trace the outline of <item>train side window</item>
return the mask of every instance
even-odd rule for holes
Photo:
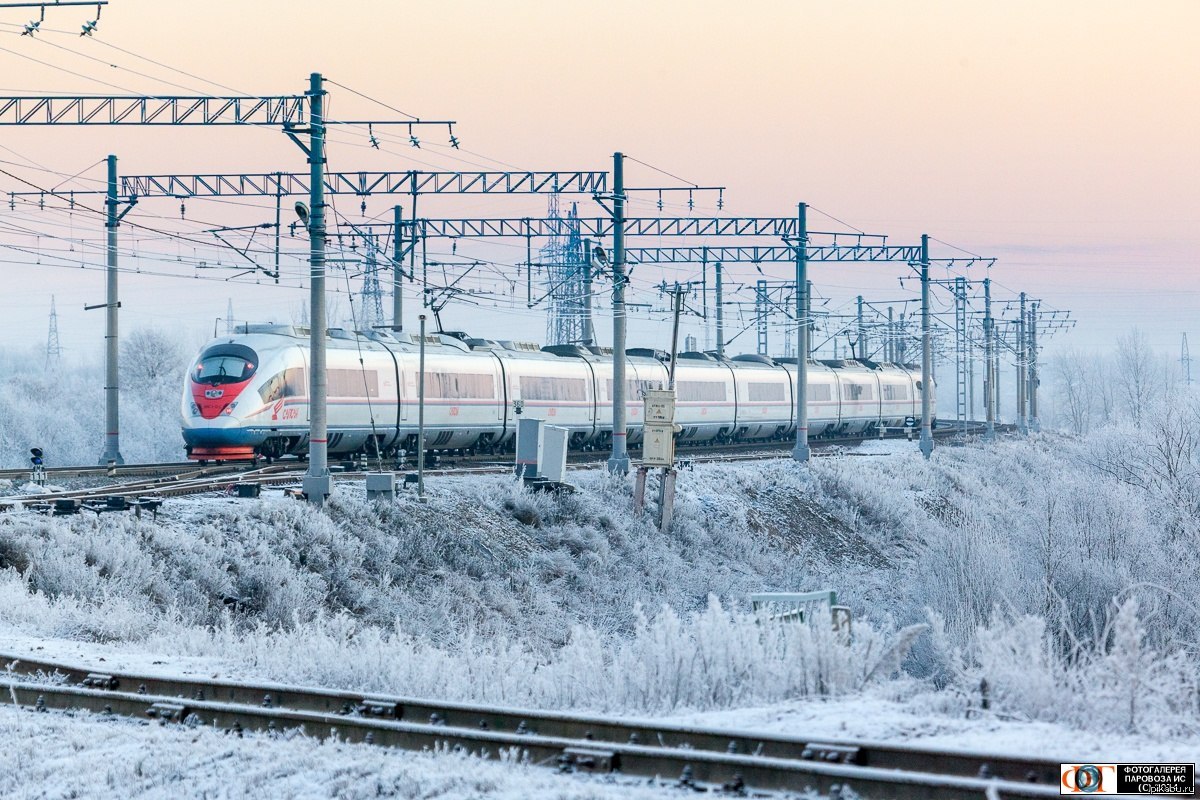
[[[849,401],[868,401],[873,399],[873,393],[870,386],[863,384],[843,383],[843,399]]]
[[[813,384],[809,383],[807,386],[807,400],[815,402],[828,402],[832,400],[832,386],[829,384]]]
[[[646,391],[654,389],[660,389],[664,388],[662,381],[656,380],[642,380],[626,379],[626,398],[627,402],[632,402],[637,401],[645,396]],[[611,401],[613,398],[613,380],[610,378],[606,380],[606,399]]]
[[[888,385],[886,384],[882,386],[882,398],[886,401],[902,401],[910,399],[909,396],[908,387],[903,385]]]
[[[546,401],[587,401],[586,381],[582,379],[564,379],[548,377],[528,376],[521,376],[520,381],[521,396],[523,400]]]
[[[495,377],[489,374],[455,373],[445,372],[425,372],[425,393],[427,397],[443,399],[496,399]]]
[[[748,396],[749,402],[761,402],[784,401],[786,393],[784,385],[780,383],[750,382],[748,385]]]
[[[726,384],[722,381],[678,381],[677,386],[679,401],[725,401],[727,396]]]
[[[307,392],[307,385],[304,368],[290,368],[279,372],[273,376],[258,389],[264,403],[271,403],[287,397],[304,397]]]

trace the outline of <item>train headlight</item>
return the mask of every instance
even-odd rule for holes
[[[221,415],[224,416],[231,416],[238,402],[235,401],[230,403],[222,410]]]
[[[191,405],[191,412],[192,416],[200,416],[200,410],[198,405],[194,401]]]

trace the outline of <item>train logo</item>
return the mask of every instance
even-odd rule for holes
[[[204,395],[206,399],[218,399],[224,396],[224,390],[220,389],[208,389],[204,391]]]

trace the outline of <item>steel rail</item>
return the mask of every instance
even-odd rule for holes
[[[0,512],[25,505],[51,503],[57,500],[101,500],[111,497],[142,498],[166,498],[230,490],[239,484],[256,484],[262,486],[276,486],[298,483],[306,467],[303,461],[260,466],[243,464],[198,466],[191,472],[120,484],[0,498]],[[677,450],[680,460],[696,463],[721,463],[778,458],[790,452],[791,443],[783,441],[729,443],[721,445],[684,445]],[[511,472],[511,464],[487,454],[455,456],[454,466],[427,470],[428,475],[501,474]],[[587,468],[604,463],[605,455],[600,451],[572,451],[568,461],[577,468]],[[876,437],[838,437],[811,441],[815,451],[876,440]],[[332,473],[335,480],[363,479],[363,471],[348,470]],[[935,438],[959,437],[961,428],[941,428],[934,431]],[[877,438],[884,439],[904,439],[906,433]]]
[[[140,464],[67,466],[47,467],[43,470],[48,477],[67,478],[96,476],[103,477],[170,475],[195,471],[201,467],[193,460],[183,462],[165,462]],[[32,468],[0,469],[0,479],[14,480],[32,477]],[[210,469],[221,469],[232,471],[241,467],[233,462],[224,462],[220,465],[211,465]]]
[[[1059,762],[965,751],[927,749],[904,744],[757,734],[744,731],[672,725],[651,721],[608,718],[541,710],[523,709],[267,683],[253,683],[107,672],[59,662],[0,654],[0,665],[8,665],[8,675],[58,677],[76,685],[161,696],[337,714],[356,713],[435,725],[527,733],[611,743],[653,744],[661,746],[876,767],[880,769],[913,770],[965,777],[999,778],[1019,782],[1057,785]]]
[[[908,799],[1058,797],[1056,785],[1025,783],[993,777],[969,777],[843,762],[817,755],[806,758],[781,757],[758,752],[734,752],[660,743],[606,741],[590,738],[534,729],[527,722],[524,728],[499,729],[490,725],[495,716],[467,718],[461,725],[431,716],[419,722],[406,720],[375,699],[358,697],[360,705],[348,708],[302,709],[280,704],[285,699],[292,699],[286,686],[246,703],[208,699],[208,692],[220,697],[221,689],[207,682],[173,680],[179,687],[192,690],[193,697],[151,693],[149,685],[139,685],[139,692],[123,691],[111,686],[118,676],[92,674],[89,687],[7,681],[1,688],[17,704],[39,710],[81,708],[97,712],[212,727],[233,732],[302,729],[307,735],[410,749],[453,748],[486,757],[516,756],[521,761],[572,771],[615,773],[659,778],[675,774],[681,785],[739,791],[812,791],[839,796],[849,788],[859,797]],[[825,752],[839,753],[830,745],[815,745]]]

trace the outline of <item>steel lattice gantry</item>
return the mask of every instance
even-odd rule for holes
[[[406,126],[445,125],[452,130],[452,121],[406,120],[337,120],[326,118],[324,78],[320,73],[311,73],[307,90],[299,94],[219,97],[122,95],[96,96],[0,96],[0,126],[32,125],[81,126],[268,126],[282,130],[304,151],[310,165],[309,182],[310,218],[305,220],[310,236],[311,367],[309,371],[310,439],[309,475],[305,478],[305,491],[311,501],[322,503],[333,487],[327,464],[325,344],[325,132],[330,125],[401,125]],[[117,249],[117,228],[137,196],[126,194],[128,205],[121,211],[115,155],[109,155],[106,197],[107,259],[107,293],[106,308],[106,436],[101,462],[120,461],[119,439]],[[308,135],[308,144],[301,140],[299,135]]]
[[[608,173],[601,171],[515,171],[511,172],[411,171],[375,172],[328,172],[324,177],[325,194],[339,195],[370,196],[378,194],[443,194],[602,193],[607,191]],[[121,189],[124,196],[189,198],[308,195],[311,189],[311,177],[305,174],[275,172],[271,173],[250,173],[171,175],[143,175],[121,176]]]

